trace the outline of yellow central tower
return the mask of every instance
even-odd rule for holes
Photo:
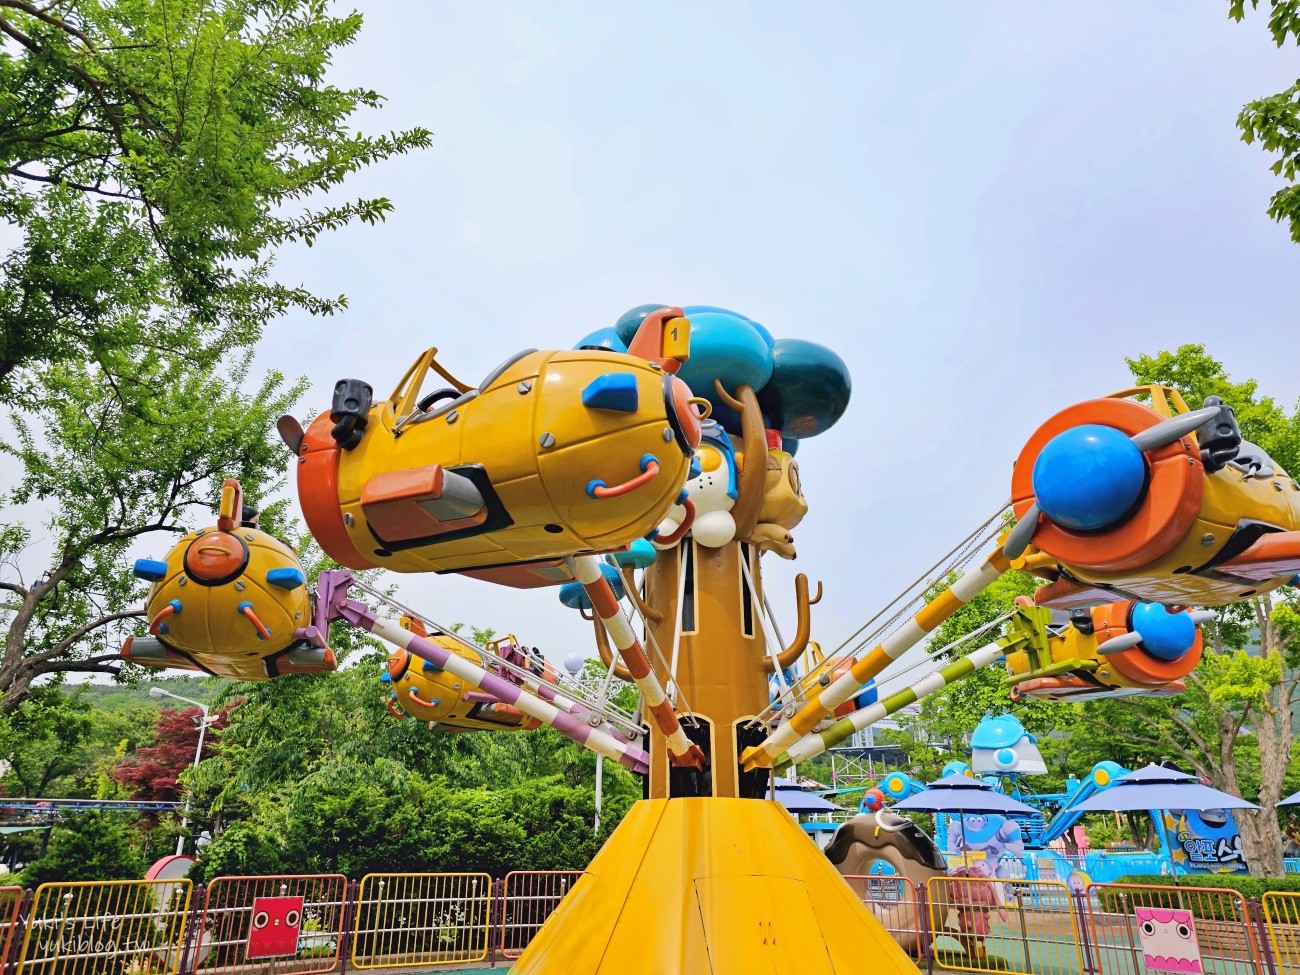
[[[703,771],[673,759],[665,736],[650,726],[648,798],[636,804],[517,963],[513,972],[573,975],[751,975],[785,972],[813,975],[916,972],[916,967],[783,807],[769,798],[771,771],[743,771],[739,755],[768,734],[760,718],[768,707],[771,675],[792,665],[809,645],[811,603],[805,576],[796,579],[797,629],[788,647],[769,645],[760,560],[765,551],[793,558],[791,531],[807,511],[796,466],[781,434],[789,426],[811,436],[835,421],[847,401],[847,373],[834,353],[805,342],[765,344],[761,352],[794,372],[808,365],[826,386],[793,383],[785,399],[770,393],[763,405],[751,382],[736,382],[733,366],[771,336],[740,315],[687,309],[692,321],[692,358],[681,374],[697,395],[708,389],[715,412],[730,424],[707,423],[683,497],[651,539],[660,552],[638,581],[631,569],[623,569],[625,588],[645,619],[649,659],[687,735],[708,759]],[[600,655],[624,679],[630,679],[598,617],[593,621]],[[780,374],[766,377],[778,391]]]

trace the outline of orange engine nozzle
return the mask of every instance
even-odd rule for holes
[[[184,556],[185,573],[197,582],[211,584],[219,584],[233,580],[243,572],[249,561],[249,550],[242,540],[232,533],[221,531],[213,531],[202,534],[191,543]]]
[[[387,671],[390,678],[393,681],[399,680],[406,672],[409,666],[411,654],[406,649],[398,649],[393,655],[389,657],[387,664]]]
[[[1147,482],[1134,509],[1125,516],[1096,530],[1082,530],[1054,522],[1043,514],[1032,539],[1036,547],[1058,561],[1088,571],[1133,571],[1156,561],[1180,541],[1193,524],[1200,509],[1204,488],[1204,468],[1198,453],[1184,437],[1146,452]],[[1085,425],[1108,427],[1130,438],[1158,424],[1162,418],[1150,408],[1131,400],[1111,399],[1090,400],[1069,407],[1049,419],[1031,436],[1016,461],[1012,479],[1012,502],[1016,516],[1021,519],[1037,501],[1033,480],[1036,461],[1057,435]]]
[[[665,404],[670,425],[674,431],[676,441],[683,452],[689,456],[700,444],[702,433],[701,417],[692,401],[694,396],[689,386],[682,380],[672,375],[665,375],[663,383]]]

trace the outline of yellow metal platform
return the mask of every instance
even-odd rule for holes
[[[680,798],[637,802],[511,971],[515,975],[790,975],[914,975],[919,971],[782,806],[766,799]]]

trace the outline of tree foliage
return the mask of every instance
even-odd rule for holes
[[[1293,241],[1300,243],[1300,79],[1295,84],[1278,93],[1252,101],[1243,108],[1237,122],[1243,141],[1249,144],[1258,142],[1265,151],[1277,156],[1271,167],[1272,172],[1283,179],[1286,185],[1272,196],[1267,213],[1277,221],[1288,223]],[[1290,40],[1300,45],[1300,0],[1269,0],[1269,30],[1278,48],[1284,47]],[[1233,20],[1240,21],[1244,18],[1247,0],[1229,0],[1229,13]],[[1252,9],[1258,9],[1259,0],[1248,0]]]
[[[196,369],[182,359],[139,361],[136,374],[116,380],[101,370],[68,364],[41,369],[43,406],[14,413],[15,438],[0,441],[0,452],[15,460],[22,473],[5,500],[14,506],[44,502],[56,505],[42,547],[25,551],[34,538],[22,515],[0,522],[0,565],[8,578],[0,578],[0,623],[6,634],[0,663],[0,708],[12,708],[26,695],[37,676],[73,672],[116,673],[120,664],[117,645],[128,621],[139,619],[146,586],[131,576],[126,557],[130,546],[145,539],[165,552],[197,517],[207,517],[222,477],[239,477],[251,499],[266,496],[282,476],[283,449],[267,435],[277,417],[291,406],[302,388],[273,373],[251,390],[243,390],[248,360],[244,355],[215,373]],[[24,564],[34,561],[39,568],[22,572]]]
[[[18,797],[39,797],[110,798],[96,794],[102,790],[98,772],[116,756],[152,741],[153,708],[134,708],[119,712],[99,712],[79,695],[66,695],[53,688],[40,688],[9,714],[0,715],[0,759],[7,767],[2,778],[6,794]]]
[[[144,588],[131,578],[124,556],[141,539],[164,548],[211,504],[223,476],[239,477],[253,502],[273,494],[285,455],[268,434],[303,389],[276,373],[250,377],[251,347],[268,321],[292,305],[323,313],[340,308],[343,298],[321,298],[272,279],[276,249],[356,221],[376,222],[392,208],[384,197],[325,203],[316,200],[358,169],[429,144],[425,129],[368,137],[352,127],[356,112],[376,108],[383,99],[369,88],[339,88],[327,79],[334,55],[358,36],[360,16],[333,17],[320,0],[79,0],[0,0],[0,214],[18,240],[0,262],[0,391],[14,435],[0,440],[7,461],[0,538],[0,624],[6,635],[0,662],[0,711],[15,707],[41,675],[83,671],[117,673],[116,642],[133,624]],[[33,532],[23,505],[52,513],[45,533]]]
[[[313,206],[312,198],[364,166],[429,145],[431,135],[422,128],[370,137],[351,127],[355,113],[381,105],[381,95],[364,87],[340,88],[326,79],[334,54],[357,39],[361,15],[331,16],[321,0],[131,0],[80,0],[75,4],[42,0],[0,0],[0,31],[8,41],[0,65],[0,218],[20,229],[21,241],[5,260],[0,285],[0,387],[12,391],[15,372],[26,364],[90,361],[113,373],[146,350],[192,353],[209,343],[209,351],[252,342],[267,321],[291,305],[326,314],[344,305],[342,296],[320,297],[276,281],[270,275],[275,249],[358,220],[374,223],[392,209],[384,197]]]
[[[23,883],[33,886],[49,882],[61,882],[136,879],[143,877],[147,863],[140,850],[140,836],[126,819],[110,813],[84,812],[55,829],[46,855],[28,866],[21,875]]]
[[[330,675],[310,675],[228,686],[225,695],[234,705],[218,751],[198,768],[194,780],[195,817],[216,835],[204,852],[205,874],[308,869],[343,872],[351,876],[382,870],[481,870],[497,874],[513,869],[567,869],[583,867],[641,792],[640,780],[616,763],[605,762],[602,832],[593,833],[595,756],[551,730],[458,734],[431,731],[423,721],[394,719],[385,709],[386,687],[380,680],[386,654],[360,632],[336,627],[331,640],[349,665]]]

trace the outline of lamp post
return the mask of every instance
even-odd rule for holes
[[[192,767],[196,768],[200,762],[206,729],[212,723],[209,708],[201,702],[185,697],[156,686],[149,689],[149,695],[155,699],[167,697],[192,705],[200,709],[202,717],[198,719],[199,731],[198,743]],[[181,828],[182,832],[177,841],[176,856],[182,855],[185,840],[184,831],[187,827],[190,808],[190,801],[188,791],[183,809]]]

